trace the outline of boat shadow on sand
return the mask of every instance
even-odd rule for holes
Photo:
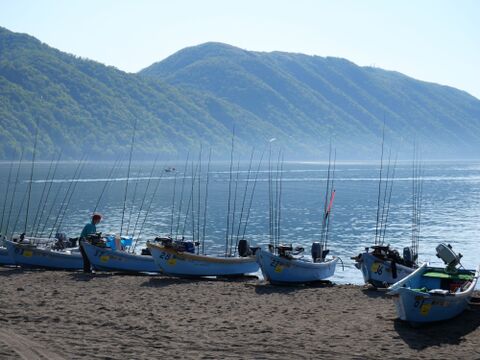
[[[326,280],[321,280],[323,281],[312,282],[304,284],[271,284],[267,282],[263,282],[252,284],[250,285],[255,286],[255,292],[259,295],[266,295],[274,293],[282,294],[286,294],[298,291],[304,289],[327,288],[335,286],[335,284],[330,281]]]
[[[235,282],[246,283],[257,280],[257,276],[237,276],[215,277],[180,277],[166,276],[161,274],[157,276],[151,277],[146,281],[139,286],[146,287],[157,287],[157,288],[180,284],[186,284],[204,282]]]
[[[24,269],[23,269],[19,267],[10,266],[0,267],[0,277],[6,277],[20,274],[24,272]]]
[[[369,297],[374,299],[381,298],[387,298],[386,294],[388,290],[384,289],[378,289],[373,287],[369,285],[365,285],[361,290],[363,294]]]
[[[464,337],[477,329],[480,325],[480,306],[476,306],[471,309],[465,311],[456,318],[441,322],[422,325],[417,328],[412,327],[408,322],[404,322],[398,318],[394,320],[394,328],[401,338],[411,349],[422,350],[433,346],[448,345],[458,345],[465,341]]]

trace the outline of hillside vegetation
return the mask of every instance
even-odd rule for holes
[[[449,87],[418,81],[398,73],[367,67],[360,67],[346,60],[277,52],[267,53],[245,51],[225,44],[209,43],[184,49],[136,74],[131,74],[54,49],[32,37],[0,28],[0,159],[18,158],[22,148],[31,151],[37,121],[39,125],[38,158],[49,158],[62,150],[64,158],[79,158],[86,152],[91,159],[114,158],[127,153],[135,122],[136,128],[135,156],[152,158],[160,152],[168,157],[184,156],[188,150],[197,151],[200,143],[205,147],[213,147],[217,157],[228,158],[232,127],[236,129],[238,151],[247,153],[252,145],[261,150],[270,138],[277,138],[276,144],[285,149],[288,158],[304,159],[325,158],[325,152],[331,138],[341,159],[379,158],[382,127],[385,120],[387,142],[401,155],[410,156],[414,137],[422,144],[425,157],[464,158],[477,156],[480,145],[480,101],[465,92]]]

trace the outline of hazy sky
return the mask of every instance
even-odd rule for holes
[[[480,99],[480,0],[397,0],[333,0],[329,1],[317,0],[235,0],[173,0],[169,1],[153,0],[0,0],[0,25],[16,32],[25,32],[58,49],[107,64],[129,72],[135,72],[185,47],[209,41],[219,41],[250,50],[299,52],[314,55],[344,57],[360,65],[372,65],[386,69],[398,71],[419,79],[457,87]]]

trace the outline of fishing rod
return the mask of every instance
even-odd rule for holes
[[[203,256],[205,253],[205,237],[206,231],[207,211],[208,192],[209,188],[209,178],[211,161],[212,149],[210,148],[208,161],[207,166],[207,170],[205,188],[204,212],[203,223],[203,227],[202,231],[203,231],[201,243],[202,251]]]
[[[192,178],[191,176],[192,182],[192,191],[189,198],[187,205],[187,209],[185,215],[184,222],[182,230],[182,239],[184,238],[185,234],[188,217],[190,213],[190,209],[192,206],[192,214],[193,212],[193,205],[192,205],[194,194],[193,195],[194,184],[196,180],[196,175],[198,168],[198,163],[194,170],[193,162],[192,160]],[[194,219],[194,216],[192,216],[192,219]],[[194,229],[194,225],[193,223],[193,227]],[[194,233],[193,236],[194,238]]]
[[[280,177],[282,176],[280,171],[281,153],[282,153],[280,148],[278,153],[277,160],[276,171],[275,182],[275,196],[274,219],[274,232],[275,236],[274,237],[275,245],[277,248],[280,244],[279,233],[279,220],[280,198]]]
[[[327,172],[327,177],[325,195],[323,216],[322,223],[321,240],[323,249],[324,248],[326,247],[326,238],[327,218],[327,214],[328,200],[330,193],[330,183],[331,165],[332,145],[330,140],[329,151],[329,158]]]
[[[383,235],[381,241],[382,246],[384,243],[386,231],[387,224],[390,206],[391,201],[391,197],[393,188],[393,182],[395,175],[396,168],[397,162],[397,155],[396,155],[393,167],[392,176],[392,178],[390,182],[390,187],[386,212],[385,222],[383,228]],[[387,189],[384,190],[387,191]]]
[[[271,152],[271,142],[269,147],[268,166],[268,179],[269,201],[269,226],[270,244],[273,248],[273,253],[275,253],[274,239],[273,236],[274,236],[273,231],[273,195],[272,190],[273,192],[272,186],[273,188],[272,181],[272,176],[271,157],[272,153]]]
[[[46,194],[45,199],[43,202],[42,208],[39,215],[38,222],[35,224],[34,222],[34,227],[35,231],[34,232],[36,238],[38,234],[38,233],[41,223],[46,206],[47,205],[51,189],[52,188],[55,177],[58,167],[62,154],[62,152],[59,152],[52,175],[52,176],[49,182],[48,188]]]
[[[151,208],[151,206],[153,202],[159,188],[160,183],[163,177],[164,173],[162,172],[158,180],[155,188],[150,201],[142,224],[138,235],[135,240],[132,252],[134,252],[138,241],[138,239],[140,239],[142,233]]]
[[[422,205],[423,197],[423,171],[424,171],[421,164],[419,164],[419,186],[418,184],[419,191],[418,200],[417,221],[417,236],[415,246],[415,251],[414,253],[416,258],[416,262],[418,258],[419,238],[420,240],[421,222]]]
[[[37,233],[40,235],[45,234],[45,231],[49,221],[52,216],[52,214],[60,194],[61,194],[64,183],[68,180],[66,175],[61,181],[59,184],[59,188],[55,193],[55,195],[51,204],[50,207],[49,211],[47,212],[47,216],[44,223],[43,224],[42,230]],[[62,204],[59,205],[62,206]],[[39,226],[40,228],[40,223]]]
[[[38,136],[39,122],[39,118],[37,118],[36,125],[36,129],[35,134],[33,151],[32,158],[32,163],[31,167],[30,180],[28,190],[28,196],[26,214],[24,230],[25,235],[27,231],[28,219],[30,205],[31,195],[31,191],[33,180],[34,165],[35,163],[36,151]]]
[[[10,223],[10,219],[13,212],[13,208],[18,182],[19,184],[19,176],[21,165],[23,160],[24,152],[23,147],[22,149],[21,154],[16,173],[12,196],[10,200],[9,211],[9,212],[6,225],[5,236],[8,234],[8,231]]]
[[[198,162],[199,166],[198,179],[198,187],[197,191],[198,191],[197,213],[197,235],[198,237],[197,241],[199,245],[201,242],[200,231],[200,227],[201,205],[201,189],[202,167],[202,160],[203,146],[201,142],[200,145],[200,149]],[[201,247],[197,246],[197,254],[199,254],[200,248]]]
[[[280,172],[279,177],[280,175],[279,185],[278,206],[278,210],[277,233],[277,237],[278,239],[277,244],[280,245],[280,241],[281,223],[281,213],[282,215],[281,208],[282,210],[281,202],[282,198],[283,182],[283,174],[284,158],[284,154],[282,150],[281,155],[282,153],[281,158]]]
[[[180,219],[183,201],[184,190],[188,168],[189,152],[187,152],[187,155],[184,168],[182,184],[181,189],[179,206],[178,210],[177,223],[175,235],[175,239],[177,239],[179,230],[180,223]]]
[[[49,167],[43,186],[40,199],[38,203],[37,210],[34,219],[31,234],[33,237],[34,235],[39,213],[43,203],[44,204],[45,204],[44,197],[50,175],[53,168],[53,165],[55,161],[55,158],[52,158]]]
[[[229,252],[229,238],[230,220],[231,198],[231,192],[233,164],[234,141],[235,135],[235,126],[233,126],[232,136],[231,143],[230,164],[229,171],[229,181],[228,192],[227,213],[226,233],[225,240],[225,256],[227,256]]]
[[[26,201],[27,195],[29,193],[25,192],[22,199],[20,207],[18,212],[18,216],[17,216],[13,227],[11,237],[10,237],[12,240],[17,227],[21,214],[22,211]],[[26,234],[24,233],[20,236],[22,237]]]
[[[246,199],[248,190],[253,160],[255,149],[253,146],[251,153],[247,174],[247,178],[246,178],[243,196],[240,214],[240,218],[239,220],[236,238],[236,241],[234,251],[234,255],[235,257],[238,246],[240,233],[243,217]]]
[[[191,185],[191,196],[192,210],[191,214],[192,230],[192,242],[195,243],[195,217],[195,213],[194,194],[194,190],[196,178],[192,176],[192,180]],[[195,171],[195,176],[198,169],[198,163],[197,163]],[[194,170],[193,167],[193,161],[192,164],[192,175]]]
[[[128,223],[126,231],[127,236],[128,236],[131,223],[131,220],[132,214],[134,210],[135,203],[137,191],[139,180],[142,170],[142,169],[140,166],[135,183],[133,195],[132,204],[129,214]]]
[[[113,179],[113,174],[117,166],[120,165],[121,161],[121,156],[119,155],[116,159],[108,174],[107,181],[105,181],[101,191],[94,208],[93,211],[94,214],[97,210],[103,196],[108,186]]]
[[[245,237],[247,227],[249,219],[254,196],[258,178],[260,171],[265,152],[266,152],[266,146],[261,155],[256,172],[252,189],[250,196],[249,203],[247,207],[247,211],[244,228],[243,227],[242,239],[246,238]]]
[[[325,215],[327,218],[326,230],[325,241],[324,245],[325,245],[324,249],[327,249],[331,223],[332,215],[332,210],[335,196],[336,192],[334,185],[335,174],[336,170],[336,149],[334,149],[334,154],[333,167],[331,183],[330,187],[332,190],[330,193],[329,207],[328,205],[327,211]]]
[[[383,227],[386,227],[385,220],[385,210],[387,203],[387,197],[390,178],[391,156],[391,149],[389,149],[389,152],[387,166],[385,180],[385,184],[383,189],[383,200],[381,213],[380,220],[380,234],[379,239],[380,245],[383,245],[382,232]]]
[[[81,159],[81,160],[77,165],[74,172],[72,180],[70,181],[66,192],[62,202],[61,201],[60,206],[58,214],[52,227],[50,233],[48,237],[51,238],[54,230],[56,227],[58,221],[62,213],[63,208],[66,203],[67,199],[68,196],[72,186],[78,174],[80,168],[86,155],[83,156],[85,157]]]
[[[416,155],[417,157],[416,148],[416,141],[414,138],[413,151],[412,172],[412,238],[411,242],[412,248],[413,250],[415,244],[416,220],[417,217],[416,212],[416,181],[415,183],[416,175]]]
[[[130,175],[131,163],[135,138],[137,119],[135,118],[134,126],[133,131],[130,149],[129,161],[128,166],[127,173],[127,177],[125,187],[125,189],[123,207],[121,225],[120,237],[122,236],[125,213],[126,205],[128,190],[129,179]]]
[[[150,172],[145,191],[144,195],[142,199],[141,203],[135,223],[132,234],[133,237],[135,234],[139,220],[145,202],[146,196],[150,187],[150,185],[153,175],[159,157],[158,153],[156,156]]]
[[[82,172],[87,160],[86,159],[86,155],[83,163],[80,167],[77,177],[73,182],[73,187],[68,197],[64,210],[57,228],[57,233],[60,232],[61,227],[70,203],[72,198],[74,194]],[[52,227],[52,233],[54,229]],[[48,237],[51,237],[51,233],[50,236]]]
[[[232,256],[233,241],[234,233],[235,219],[236,211],[237,193],[239,180],[240,168],[240,162],[238,159],[237,166],[236,175],[235,186],[234,195],[233,208],[232,215],[231,232],[230,241],[229,256]]]
[[[6,208],[7,201],[9,193],[10,184],[11,180],[11,176],[13,168],[13,160],[10,164],[9,169],[7,181],[7,183],[5,195],[3,206],[1,223],[0,226],[0,234],[3,238],[3,234],[6,235],[6,231],[4,234],[3,229],[4,219]]]
[[[378,245],[379,240],[378,237],[379,226],[380,206],[381,189],[382,179],[383,161],[384,149],[385,127],[385,118],[384,120],[382,133],[381,152],[380,170],[379,181],[378,189],[377,206],[377,214],[375,232],[375,245]]]
[[[176,190],[177,176],[177,172],[175,172],[174,177],[172,193],[172,205],[171,212],[170,231],[170,237],[174,236],[173,235],[173,228],[174,216],[175,204]]]

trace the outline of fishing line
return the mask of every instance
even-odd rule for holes
[[[123,228],[125,213],[127,196],[128,192],[128,188],[130,173],[132,157],[136,131],[137,122],[137,118],[135,118],[133,132],[130,149],[129,159],[127,173],[127,177],[125,187],[124,199],[123,206],[122,215],[121,226],[120,237],[122,236],[123,232]]]
[[[207,170],[205,188],[204,213],[203,211],[204,216],[203,218],[202,241],[202,254],[205,254],[205,237],[206,231],[207,211],[208,194],[209,186],[209,178],[211,161],[212,149],[210,148],[208,161],[207,166]]]
[[[41,223],[46,206],[47,205],[51,189],[52,188],[55,177],[58,167],[62,154],[62,152],[59,152],[51,178],[48,187],[46,195],[45,200],[43,204],[37,224],[34,223],[35,231],[35,235],[33,236],[37,237],[38,233]]]

